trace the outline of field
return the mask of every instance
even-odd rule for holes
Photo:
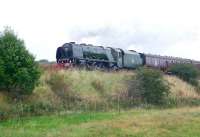
[[[93,113],[71,114],[59,116],[49,116],[31,117],[19,119],[4,121],[0,123],[0,136],[3,137],[61,137],[200,137],[200,131],[199,129],[200,125],[200,107],[189,108],[172,109],[159,110],[153,109],[150,110],[146,109],[137,109],[126,111],[119,113],[117,112]]]

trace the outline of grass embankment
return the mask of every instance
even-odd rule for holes
[[[145,109],[137,109],[128,111],[124,111],[120,113],[109,112],[99,113],[93,113],[71,114],[63,116],[45,116],[37,117],[23,118],[19,120],[15,119],[15,120],[4,121],[0,123],[0,136],[5,137],[25,137],[29,136],[34,137],[44,137],[48,136],[49,137],[128,137],[167,137],[199,137],[200,133],[199,126],[200,128],[200,108],[198,107],[193,108],[189,108],[169,109],[162,110],[158,110],[152,109],[151,110]]]
[[[166,81],[167,80],[170,86],[169,105],[178,107],[191,106],[199,106],[200,104],[200,94],[198,89],[190,84],[180,79],[175,76],[167,76],[167,75],[164,77]]]
[[[19,100],[9,97],[4,91],[0,95],[0,117],[6,117],[9,115],[16,117],[27,115],[37,115],[46,114],[54,112],[67,111],[106,111],[119,108],[119,105],[117,105],[119,98],[125,94],[122,93],[127,93],[127,88],[126,81],[130,79],[134,73],[125,71],[121,72],[104,72],[96,71],[74,70],[67,70],[53,71],[49,70],[44,72],[40,79],[39,84],[35,89],[31,95],[25,96]]]
[[[129,90],[129,84],[133,84],[128,81],[131,80],[135,74],[133,71],[106,72],[95,71],[75,70],[70,70],[52,71],[48,70],[50,71],[45,71],[40,80],[39,85],[35,89],[31,95],[26,96],[19,100],[14,99],[8,96],[3,91],[0,95],[0,118],[5,119],[9,117],[17,117],[31,115],[44,115],[63,112],[73,112],[104,111],[108,111],[125,109],[129,109],[135,107],[141,107],[145,106],[133,98],[129,98],[128,94]],[[200,105],[200,96],[194,87],[173,76],[165,76],[165,78],[170,84],[170,94],[169,99],[165,107],[190,106],[195,106]]]

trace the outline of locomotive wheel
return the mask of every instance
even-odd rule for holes
[[[113,67],[112,65],[112,70],[116,71],[120,69],[118,67],[114,65]]]
[[[95,65],[95,70],[101,70],[105,67],[102,66],[104,65],[100,63]]]

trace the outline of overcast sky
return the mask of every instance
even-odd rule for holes
[[[55,60],[55,56],[56,48],[67,42],[74,41],[78,43],[88,43],[96,45],[119,47],[125,49],[132,49],[141,52],[164,55],[175,56],[200,60],[200,0],[0,0],[0,31],[2,31],[5,26],[10,26],[17,33],[20,38],[24,39],[26,46],[30,52],[34,54],[37,60],[42,59]]]

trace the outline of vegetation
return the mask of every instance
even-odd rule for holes
[[[5,92],[0,95],[3,98],[0,101],[0,111],[2,114],[2,119],[5,119],[9,117],[18,117],[30,115],[44,115],[63,112],[65,113],[72,112],[98,111],[108,111],[114,109],[119,110],[124,105],[125,97],[127,91],[127,87],[125,81],[129,80],[129,78],[134,74],[131,72],[109,73],[97,71],[73,70],[50,70],[45,71],[41,77],[38,86],[34,90],[32,94],[28,96],[24,96],[23,100],[18,101],[14,102],[10,100],[7,96]]]
[[[8,28],[6,28],[0,37],[0,80],[0,90],[2,90],[18,94],[31,93],[36,85],[37,82],[40,76],[40,74],[39,69],[37,64],[34,60],[34,58],[25,48],[23,40],[19,39],[15,33],[14,35],[14,32]]]
[[[141,101],[137,102],[137,92],[140,81],[137,77],[142,74],[146,77],[149,71],[154,74],[152,78],[161,78],[157,76],[159,72],[151,72],[151,70],[140,70],[136,73],[131,71],[108,72],[77,70],[54,70],[46,68],[39,81],[39,83],[31,95],[25,97],[21,100],[13,102],[5,92],[0,92],[0,136],[10,137],[15,136],[23,137],[24,136],[61,136],[77,137],[82,136],[111,136],[115,137],[136,136],[159,136],[163,137],[172,136],[179,136],[183,137],[199,135],[199,112],[200,108],[198,107],[192,108],[200,105],[200,96],[196,91],[195,87],[174,76],[162,76],[162,81],[169,81],[170,93],[166,100],[167,104],[155,108],[172,107],[183,107],[185,108],[173,109],[153,109],[155,106],[150,105]],[[131,97],[128,85],[132,84],[132,95]],[[155,79],[150,82],[154,84]],[[35,115],[44,115],[39,117]]]
[[[200,73],[199,71],[194,65],[190,64],[177,64],[170,67],[172,68],[169,68],[169,71],[173,74],[177,76],[183,80],[195,86],[198,86],[198,78]]]
[[[111,111],[119,111],[141,107],[143,108],[156,107],[149,104],[143,100],[141,100],[141,95],[138,87],[139,82],[136,78],[137,74],[131,71],[105,72],[98,71],[72,70],[52,70],[52,68],[48,69],[47,67],[40,79],[38,84],[31,95],[22,97],[22,100],[18,100],[14,101],[8,96],[6,92],[0,92],[0,119],[6,119],[12,117],[20,117],[32,115],[44,115],[66,113],[94,112]],[[164,81],[168,81],[170,88],[170,92],[168,97],[164,97],[166,103],[158,107],[196,106],[200,105],[200,95],[196,91],[195,87],[173,76],[164,76]],[[127,86],[131,84],[131,88]]]
[[[191,108],[186,108],[158,110],[153,109],[149,110],[145,109],[138,109],[126,111],[121,112],[120,114],[115,112],[93,113],[71,114],[61,116],[53,115],[55,116],[50,116],[34,117],[4,121],[0,122],[0,136],[5,137],[23,137],[27,136],[36,137],[40,136],[61,137],[95,137],[93,136],[100,137],[158,137],[198,137],[200,133],[199,126],[200,128],[200,108],[198,107]]]
[[[136,82],[138,83],[136,87],[137,89],[138,87],[138,91],[137,93],[138,97],[142,100],[147,103],[158,105],[164,103],[165,100],[169,93],[169,87],[167,83],[163,78],[163,76],[160,71],[155,70],[146,68],[141,68],[137,71],[136,78]],[[131,87],[131,84],[130,85]]]

